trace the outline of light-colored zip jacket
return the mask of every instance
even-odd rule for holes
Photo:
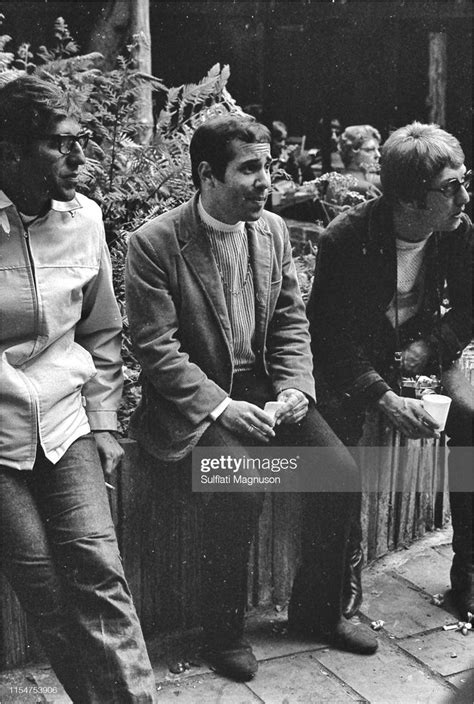
[[[112,287],[111,268],[100,207],[80,193],[70,202],[54,202],[46,215],[25,226],[16,208],[4,193],[0,190],[0,466],[29,470],[33,467],[38,441],[51,462],[56,463],[75,439],[93,430],[115,430],[116,413],[122,390],[122,371],[120,351],[121,317]]]

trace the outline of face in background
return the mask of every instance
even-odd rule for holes
[[[426,195],[425,208],[420,210],[420,215],[423,219],[423,224],[432,231],[455,231],[461,222],[461,215],[470,199],[468,192],[462,185],[457,192],[452,194],[442,192],[436,189],[443,188],[450,179],[457,179],[462,182],[467,168],[463,165],[457,168],[445,167],[432,182]]]
[[[361,170],[377,170],[380,158],[380,144],[375,138],[371,138],[364,141],[359,149],[352,150],[352,158],[350,168]]]
[[[272,138],[271,153],[273,158],[279,158],[286,146],[287,132],[282,129],[279,129],[274,131]]]
[[[240,221],[252,222],[257,220],[262,214],[271,183],[270,178],[270,170],[272,161],[270,143],[246,143],[235,138],[230,144],[233,156],[227,165],[223,181],[218,180],[206,166],[201,175],[203,205],[209,214],[222,222],[229,224],[234,224]],[[201,167],[207,163],[202,161]]]
[[[69,201],[74,198],[78,181],[79,170],[86,161],[83,151],[79,144],[75,141],[69,154],[62,154],[54,137],[59,134],[76,136],[82,131],[78,122],[72,118],[66,118],[54,124],[48,131],[47,135],[33,141],[18,162],[19,176],[19,183],[31,214],[39,212],[44,205],[52,199],[60,201]]]
[[[342,130],[342,126],[340,122],[337,118],[333,118],[330,123],[331,137],[331,151],[337,151],[338,143]]]

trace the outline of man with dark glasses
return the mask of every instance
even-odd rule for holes
[[[451,572],[452,599],[464,621],[474,609],[472,521],[473,506],[471,453],[459,448],[472,448],[473,389],[456,362],[472,338],[472,224],[464,212],[469,200],[471,172],[466,170],[463,151],[457,139],[435,125],[415,122],[394,132],[382,147],[381,172],[383,196],[341,215],[328,226],[319,243],[315,282],[307,310],[312,332],[319,410],[346,445],[356,445],[361,436],[366,408],[379,408],[390,424],[408,438],[429,438],[438,434],[436,422],[424,409],[419,399],[407,397],[406,378],[423,376],[438,379],[452,402],[446,430],[450,445],[449,472],[454,557]],[[360,524],[353,527],[346,574],[345,616],[350,618],[362,603]]]
[[[440,192],[447,198],[453,198],[457,196],[463,186],[466,191],[469,191],[472,179],[472,171],[470,170],[465,173],[464,178],[451,178],[444,181],[442,183],[439,187],[426,189],[429,191]]]
[[[63,155],[68,155],[75,149],[77,144],[84,152],[87,147],[91,134],[89,130],[81,130],[77,135],[67,134],[61,134],[57,133],[51,134],[45,134],[33,135],[34,138],[48,142]]]
[[[34,624],[38,638],[57,675],[74,704],[151,703],[155,701],[153,676],[139,623],[123,571],[110,512],[104,478],[119,462],[123,451],[113,435],[122,385],[120,348],[121,318],[112,287],[110,262],[99,205],[76,192],[88,137],[67,105],[66,96],[56,86],[32,76],[21,76],[0,88],[0,553],[3,571]]]

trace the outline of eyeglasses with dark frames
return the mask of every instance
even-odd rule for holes
[[[63,155],[69,155],[77,143],[83,151],[87,146],[92,133],[88,130],[84,130],[76,135],[64,134],[46,134],[38,135],[38,139],[45,139],[51,141],[56,149]]]
[[[470,170],[463,176],[465,177],[461,180],[457,178],[449,179],[444,185],[437,188],[429,188],[426,190],[431,191],[440,192],[447,198],[456,196],[463,186],[467,191],[470,187],[472,178],[472,171]]]

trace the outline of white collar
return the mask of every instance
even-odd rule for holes
[[[6,194],[0,189],[0,225],[8,235],[10,231],[10,225],[7,214],[5,211],[10,206],[16,207]],[[59,201],[52,199],[50,209],[59,212],[71,212],[81,208],[83,208],[76,195],[71,201]]]
[[[198,202],[198,212],[201,218],[205,224],[214,229],[223,232],[240,232],[244,230],[245,226],[244,221],[240,221],[234,224],[223,223],[212,216],[206,211],[202,203],[201,197],[199,197]]]

